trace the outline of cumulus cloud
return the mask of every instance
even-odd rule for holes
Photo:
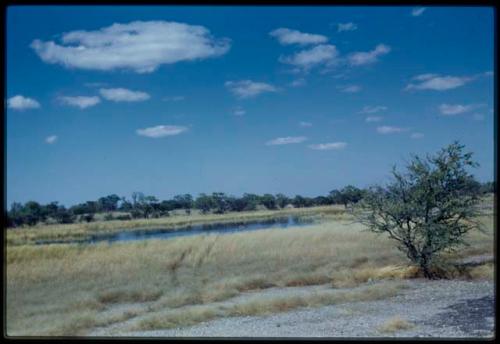
[[[316,34],[304,33],[296,30],[292,30],[287,28],[279,28],[269,33],[270,35],[278,40],[280,44],[285,45],[297,44],[299,45],[318,44],[327,42],[328,38],[325,36]]]
[[[407,128],[403,128],[390,126],[381,126],[377,127],[377,132],[381,134],[390,134],[403,132],[408,130]]]
[[[424,137],[424,134],[419,132],[414,132],[416,133],[413,133],[409,136],[413,139],[420,139]]]
[[[56,142],[58,138],[56,135],[53,135],[46,137],[45,142],[48,144],[52,144]]]
[[[473,80],[473,77],[442,76],[437,74],[422,74],[414,77],[413,80],[416,82],[411,83],[406,86],[405,90],[430,90],[443,91],[460,87]]]
[[[447,104],[441,104],[439,107],[439,111],[440,111],[442,115],[448,116],[452,116],[465,113],[470,111],[478,107],[478,106],[474,104],[470,105],[466,105],[454,104],[455,105]]]
[[[350,22],[348,23],[338,23],[337,28],[337,32],[352,31],[356,30],[357,29],[357,25],[354,23]]]
[[[335,46],[327,44],[322,44],[309,49],[302,50],[290,56],[281,56],[279,61],[283,63],[290,64],[296,67],[300,70],[307,71],[314,67],[322,65],[331,66],[338,63],[337,56],[338,58],[338,52]]]
[[[133,91],[128,89],[122,88],[101,88],[99,91],[102,97],[108,100],[116,102],[135,102],[148,100],[151,97],[148,93],[140,91]]]
[[[368,114],[375,113],[387,110],[387,107],[385,106],[364,106],[361,111],[358,112],[361,114]]]
[[[225,86],[235,95],[240,98],[249,98],[254,97],[262,93],[269,92],[276,92],[279,90],[275,86],[262,82],[255,82],[251,80],[243,80],[239,81],[229,81],[225,82]]]
[[[411,14],[412,16],[417,17],[422,15],[426,9],[425,7],[417,7],[412,9]]]
[[[282,137],[276,138],[267,142],[266,145],[279,145],[294,144],[303,142],[308,139],[307,138],[303,136],[300,136],[296,137]]]
[[[63,96],[59,97],[60,102],[66,105],[77,107],[81,109],[86,109],[86,108],[94,106],[100,103],[100,98],[97,96]]]
[[[138,135],[153,138],[159,138],[168,136],[172,136],[180,134],[188,130],[188,128],[183,126],[167,125],[160,125],[156,126],[142,129],[137,129],[136,132]]]
[[[356,93],[361,91],[362,89],[362,87],[358,85],[347,85],[345,86],[337,86],[337,90],[338,88],[341,92],[348,93]]]
[[[21,111],[23,110],[40,108],[40,106],[39,102],[34,99],[22,96],[23,95],[17,95],[7,99],[7,104],[8,108]]]
[[[344,149],[347,145],[347,143],[343,142],[334,142],[330,143],[326,143],[309,145],[309,148],[316,150],[339,150]]]
[[[382,120],[384,118],[380,116],[369,116],[367,117],[366,117],[365,121],[368,122],[378,122]]]
[[[79,30],[63,33],[60,42],[35,40],[31,43],[31,47],[44,62],[52,64],[59,64],[69,68],[106,71],[120,69],[126,69],[141,73],[151,73],[163,64],[171,64],[183,61],[191,61],[220,56],[226,53],[230,48],[230,43],[228,39],[215,39],[207,28],[183,23],[162,21],[134,21],[126,24],[117,23],[94,31]]]
[[[389,46],[382,44],[378,44],[373,50],[366,52],[359,52],[351,53],[348,57],[348,61],[350,65],[354,66],[358,66],[371,64],[377,62],[379,57],[387,54],[392,50]]]
[[[312,123],[308,122],[302,121],[298,123],[300,124],[299,125],[302,127],[312,127]]]

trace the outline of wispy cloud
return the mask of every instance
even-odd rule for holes
[[[302,78],[298,78],[298,79],[292,81],[289,85],[292,87],[301,87],[305,85],[306,85],[307,82],[306,79]]]
[[[48,144],[53,144],[57,141],[58,137],[56,135],[52,135],[50,136],[49,136],[45,138],[45,142]]]
[[[17,95],[7,99],[7,104],[8,108],[15,110],[21,111],[29,109],[33,109],[40,108],[40,103],[34,99],[22,96],[23,95]]]
[[[280,62],[292,65],[303,71],[308,71],[313,68],[321,65],[326,66],[331,66],[337,64],[338,51],[334,45],[322,44],[309,49],[299,51],[293,55],[289,56],[281,56],[279,59]]]
[[[85,109],[96,105],[100,103],[100,98],[97,96],[62,96],[58,98],[60,102],[66,105],[77,107],[81,109]]]
[[[331,143],[327,143],[315,144],[309,145],[309,148],[316,150],[339,150],[344,149],[347,145],[347,143],[343,142],[333,142]]]
[[[296,44],[300,45],[317,44],[323,43],[328,41],[328,38],[325,36],[317,34],[305,33],[299,31],[286,28],[279,28],[269,33],[269,35],[277,39],[282,45],[287,45]]]
[[[415,82],[411,83],[406,86],[405,90],[430,90],[443,91],[452,89],[460,87],[473,80],[473,77],[444,76],[436,74],[423,74],[415,76],[412,80]]]
[[[281,145],[292,144],[301,143],[307,140],[307,137],[301,136],[297,136],[299,137],[279,137],[274,139],[267,142],[266,141],[266,145]]]
[[[378,122],[382,120],[384,118],[380,116],[369,116],[367,117],[366,117],[365,121],[368,122]]]
[[[161,99],[164,101],[171,101],[175,102],[184,100],[187,98],[184,96],[168,96]]]
[[[135,21],[124,24],[118,23],[93,31],[78,30],[62,34],[60,42],[35,40],[31,43],[31,47],[44,62],[54,64],[59,64],[69,68],[75,68],[91,70],[105,70],[126,69],[141,73],[154,72],[161,64],[171,64],[184,61],[200,60],[225,54],[230,48],[230,42],[227,38],[217,39],[212,36],[207,28],[175,22],[159,21]]]
[[[243,116],[247,113],[246,112],[242,107],[237,107],[233,109],[233,115],[238,116]]]
[[[150,99],[150,95],[148,93],[140,91],[133,91],[128,89],[122,88],[101,88],[99,91],[102,97],[108,100],[116,102],[133,102],[144,101]]]
[[[383,134],[387,134],[400,133],[408,130],[408,128],[395,127],[391,126],[380,126],[376,129],[378,133]]]
[[[240,98],[249,98],[254,97],[260,94],[268,92],[277,92],[278,90],[276,87],[270,84],[262,82],[255,82],[251,80],[243,80],[239,81],[226,81],[225,86],[235,95]]]
[[[409,136],[413,139],[420,139],[424,137],[424,134],[419,132],[414,132],[416,133],[413,133]]]
[[[299,121],[299,126],[304,127],[312,127],[312,123],[303,121],[301,121],[300,123]]]
[[[136,129],[136,133],[141,136],[145,136],[151,138],[160,138],[168,136],[172,136],[180,134],[188,130],[188,128],[183,126],[167,125],[160,125],[156,126],[142,129]]]
[[[413,17],[417,17],[422,15],[426,9],[425,7],[417,7],[412,9],[411,14]]]
[[[387,54],[391,51],[390,47],[384,44],[378,44],[373,50],[366,52],[359,52],[351,53],[348,57],[348,61],[350,65],[354,66],[358,66],[371,64],[377,62],[379,57]]]
[[[356,93],[361,91],[362,89],[362,87],[358,85],[346,85],[344,86],[337,86],[337,89],[341,91],[341,92],[348,93]]]
[[[442,104],[439,106],[439,110],[442,115],[448,116],[452,116],[461,114],[472,111],[474,109],[475,109],[481,105],[477,104],[464,105],[458,104]]]
[[[387,110],[387,108],[386,106],[382,106],[378,105],[380,106],[365,106],[357,113],[364,114],[369,114],[376,113]]]
[[[337,32],[352,31],[356,30],[358,28],[356,24],[351,22],[347,22],[349,23],[338,23],[337,28]]]

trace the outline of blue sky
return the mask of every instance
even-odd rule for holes
[[[7,202],[35,200],[44,203],[55,200],[70,205],[113,193],[127,197],[136,190],[165,199],[181,193],[222,192],[237,195],[247,192],[315,196],[351,184],[363,187],[387,181],[392,164],[402,167],[410,154],[432,153],[455,140],[463,142],[481,165],[474,173],[481,182],[494,179],[493,92],[494,52],[492,7],[295,7],[39,6],[9,6],[7,13],[6,143],[7,163]]]

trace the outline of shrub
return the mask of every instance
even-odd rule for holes
[[[472,153],[463,153],[464,146],[455,142],[433,156],[428,156],[424,159],[415,156],[407,167],[407,173],[403,174],[393,169],[394,180],[387,188],[377,187],[371,188],[361,203],[361,211],[357,213],[358,220],[367,225],[374,232],[387,233],[391,239],[397,241],[398,248],[405,253],[409,259],[420,266],[426,278],[437,278],[432,268],[435,257],[444,250],[453,250],[466,243],[463,235],[473,229],[480,229],[480,224],[475,217],[479,214],[476,206],[479,201],[479,191],[472,175],[467,172],[466,167],[475,167],[479,165],[471,160]]]

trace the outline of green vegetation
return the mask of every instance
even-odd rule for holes
[[[480,229],[480,222],[476,219],[479,213],[480,191],[477,183],[472,175],[468,173],[467,168],[478,166],[472,159],[472,153],[463,153],[464,146],[456,142],[443,149],[434,156],[429,156],[425,159],[415,156],[407,167],[407,173],[403,174],[393,170],[394,181],[385,188],[375,187],[369,190],[361,203],[362,212],[357,213],[359,220],[367,225],[374,232],[388,234],[390,238],[396,241],[399,249],[404,252],[411,261],[419,265],[427,278],[437,277],[433,270],[436,257],[445,250],[452,250],[466,244],[464,235],[471,230]]]

